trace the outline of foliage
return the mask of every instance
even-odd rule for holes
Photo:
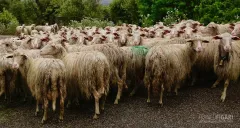
[[[163,22],[167,25],[168,25],[179,22],[183,19],[186,19],[186,15],[185,14],[181,14],[178,10],[178,9],[175,8],[173,11],[168,11],[166,16],[163,18]]]
[[[215,0],[217,1],[209,0],[202,0],[202,1],[199,5],[195,7],[194,11],[197,12],[198,16],[196,19],[203,23],[207,24],[208,23],[212,21],[218,23],[225,23],[233,21],[234,22],[238,21],[239,19],[238,15],[240,14],[240,1],[238,0]]]
[[[115,22],[116,23],[129,23],[138,24],[139,22],[139,16],[140,16],[138,12],[138,9],[136,0],[113,0],[113,1],[110,5],[110,10],[111,20]]]
[[[83,13],[84,8],[83,1],[81,0],[67,0],[67,2],[66,0],[60,8],[59,8],[58,12],[58,16],[62,18],[64,23],[65,23],[71,20],[76,20],[78,21],[82,19],[84,14]]]
[[[115,23],[104,20],[100,20],[95,18],[87,18],[89,17],[82,19],[81,22],[76,21],[72,20],[71,21],[69,24],[69,26],[74,28],[78,27],[82,27],[83,28],[88,26],[92,26],[101,27],[103,28],[107,26],[114,26],[114,24]]]
[[[234,22],[239,21],[240,9],[240,0],[114,0],[108,5],[101,5],[100,2],[102,0],[0,0],[0,12],[3,12],[3,7],[16,17],[20,24],[45,24],[47,21],[50,25],[56,22],[61,24],[68,25],[69,23],[74,24],[76,20],[77,24],[86,17],[96,18],[100,20],[99,22],[105,21],[112,21],[116,24],[120,24],[125,23],[135,24],[143,26],[149,26],[154,24],[159,21],[164,21],[166,25],[176,21],[184,19],[190,19],[197,20],[205,24],[207,24],[212,21],[217,23],[221,23]],[[92,20],[87,22],[93,22]]]
[[[0,15],[0,29],[1,29],[0,33],[3,34],[14,34],[16,29],[16,28],[19,24],[16,17],[13,15],[8,11],[4,9],[3,10],[2,14],[1,12]]]

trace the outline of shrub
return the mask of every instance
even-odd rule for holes
[[[0,13],[0,27],[1,31],[0,29],[0,34],[14,34],[17,26],[19,25],[19,23],[16,17],[6,10],[4,8],[2,13]]]
[[[178,9],[174,8],[173,10],[169,11],[167,11],[167,15],[163,18],[163,22],[167,25],[168,25],[179,22],[180,21],[183,19],[186,19],[186,15],[178,11]]]
[[[110,26],[114,26],[114,23],[110,21],[105,20],[101,20],[94,18],[90,18],[86,17],[88,18],[84,18],[80,21],[82,22],[80,22],[73,20],[70,21],[69,26],[74,28],[78,27],[82,27],[83,28],[89,26],[103,27]]]

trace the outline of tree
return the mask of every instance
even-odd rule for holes
[[[61,17],[64,22],[64,23],[68,23],[71,20],[75,20],[80,21],[84,16],[84,11],[83,11],[85,8],[83,4],[83,1],[81,0],[69,0],[65,1],[58,11],[58,16]]]
[[[110,5],[110,10],[111,20],[115,22],[116,23],[120,22],[119,23],[123,22],[128,23],[133,23],[138,24],[139,22],[139,16],[140,16],[138,11],[137,2],[136,0],[114,0]]]

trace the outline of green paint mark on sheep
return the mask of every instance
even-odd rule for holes
[[[130,49],[132,50],[134,54],[144,55],[144,56],[148,53],[149,49],[143,46],[134,46]]]

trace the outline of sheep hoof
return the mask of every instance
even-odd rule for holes
[[[216,86],[214,85],[212,86],[210,87],[212,88],[216,88]]]
[[[117,105],[118,104],[118,100],[115,100],[114,104]]]
[[[42,119],[41,123],[44,124],[45,124],[46,120],[44,119]]]
[[[225,101],[225,97],[227,96],[223,95],[221,97],[221,101],[224,102]]]
[[[129,97],[132,97],[134,94],[135,93],[131,93],[130,92]]]
[[[38,116],[38,112],[35,112],[35,116]]]
[[[76,102],[75,105],[78,106],[80,105],[79,102]]]
[[[147,99],[147,103],[150,103],[151,102],[150,99]]]
[[[171,92],[167,92],[166,95],[168,96],[172,96],[172,93]]]
[[[163,103],[159,103],[160,107],[163,107]]]
[[[105,110],[105,109],[103,105],[100,109],[103,111]]]
[[[58,122],[61,123],[63,122],[63,119],[59,118]]]
[[[97,114],[96,113],[93,117],[93,119],[98,119],[99,118]]]

